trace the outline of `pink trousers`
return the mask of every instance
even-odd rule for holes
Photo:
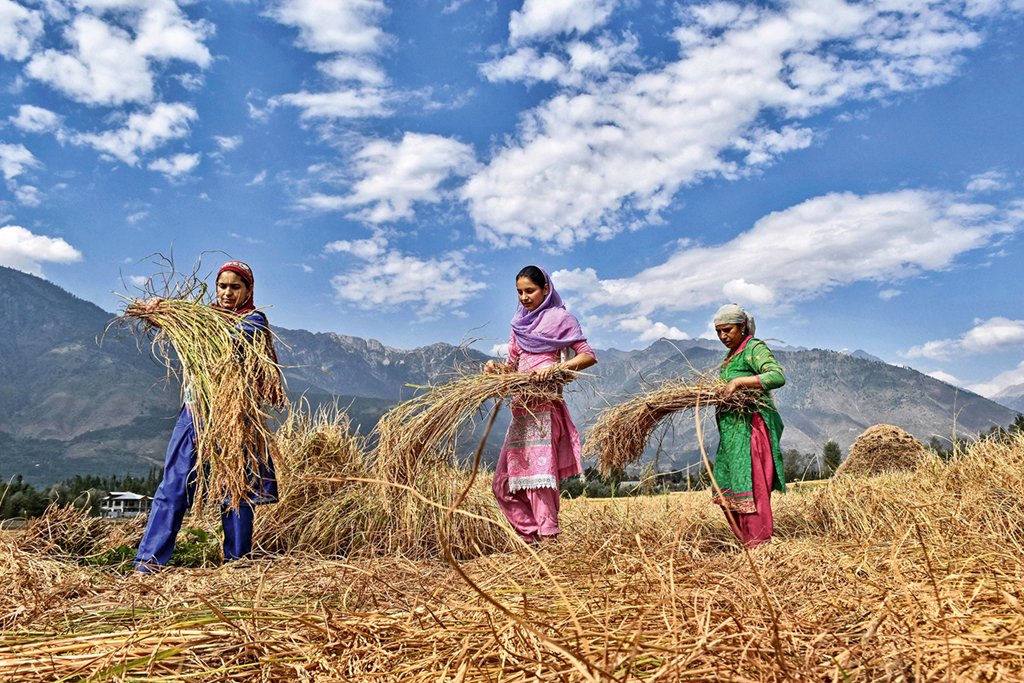
[[[742,513],[722,508],[734,533],[744,544],[747,548],[752,548],[770,539],[773,533],[773,522],[770,497],[774,478],[774,461],[767,428],[761,416],[755,412],[751,424],[751,441],[750,446],[752,470],[752,489],[756,513]]]
[[[505,462],[505,455],[503,451],[497,464],[492,487],[498,506],[517,534],[525,543],[533,543],[539,541],[541,537],[555,536],[559,534],[558,517],[560,501],[560,495],[557,489],[550,488],[524,489],[511,493],[509,489],[507,469]]]

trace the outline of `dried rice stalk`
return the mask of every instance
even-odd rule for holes
[[[154,353],[166,366],[169,374],[181,374],[183,393],[187,392],[197,433],[197,499],[205,504],[226,499],[234,507],[247,497],[254,468],[266,463],[273,441],[266,420],[269,415],[266,406],[268,397],[283,397],[280,366],[275,362],[270,341],[263,333],[251,339],[238,332],[239,316],[204,304],[205,286],[182,287],[188,298],[164,298],[152,310],[140,300],[130,300],[123,316],[141,322],[134,329],[141,334],[153,333],[152,346]]]
[[[360,510],[372,496],[367,495],[368,485],[348,480],[369,477],[364,437],[352,433],[348,415],[337,406],[322,407],[311,417],[308,411],[293,411],[275,433],[275,461],[281,498],[278,503],[261,510],[256,519],[255,538],[262,549],[274,552],[300,551],[320,555],[345,555],[357,544],[355,539],[364,523]]]
[[[377,460],[382,470],[389,472],[391,481],[410,484],[424,459],[428,462],[449,461],[454,454],[458,436],[465,426],[490,400],[512,398],[528,403],[561,399],[561,386],[574,378],[578,373],[558,370],[547,381],[538,381],[536,373],[527,372],[510,372],[470,374],[438,387],[426,387],[423,393],[397,406],[381,418],[376,429],[378,437]]]
[[[490,607],[446,564],[386,556],[338,561],[300,555],[237,564],[228,569],[169,571],[158,577],[116,574],[100,568],[84,568],[20,550],[0,533],[0,681],[223,681],[261,683],[272,680],[331,681],[638,681],[665,683],[683,680],[777,681],[1018,681],[1024,668],[1024,552],[1024,434],[1004,443],[984,440],[961,450],[948,464],[931,458],[915,470],[868,478],[838,477],[815,489],[781,497],[774,504],[776,539],[752,552],[753,569],[720,514],[701,492],[631,498],[565,500],[563,535],[541,553],[502,553],[462,563],[463,570],[509,612]],[[772,613],[778,614],[782,649],[775,649]],[[769,587],[774,613],[760,597],[759,580]]]
[[[847,457],[840,465],[835,473],[857,476],[873,476],[887,472],[908,471],[915,469],[929,457],[921,443],[910,434],[898,426],[886,424],[877,424],[866,429],[856,440],[852,446]]]
[[[260,510],[256,518],[255,542],[264,551],[350,557],[361,555],[418,558],[439,558],[445,537],[457,558],[477,557],[488,552],[508,550],[515,544],[502,524],[493,521],[501,518],[486,481],[477,481],[458,513],[447,525],[444,521],[445,512],[468,482],[468,474],[446,463],[429,463],[403,475],[410,478],[396,486],[391,477],[395,470],[371,459],[363,437],[351,432],[348,415],[335,405],[319,409],[311,418],[306,411],[294,411],[275,434],[277,449],[275,455],[281,498],[277,504]]]
[[[759,394],[741,390],[724,399],[723,394],[725,383],[715,376],[706,374],[690,380],[680,378],[669,380],[647,392],[603,411],[594,426],[588,431],[583,448],[583,457],[598,455],[599,469],[603,475],[623,469],[641,458],[653,432],[661,420],[675,412],[713,405],[729,410],[749,410],[759,402]]]

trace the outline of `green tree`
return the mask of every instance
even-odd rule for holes
[[[822,475],[827,478],[832,476],[838,468],[842,460],[842,453],[840,447],[836,441],[830,439],[824,444],[822,456],[823,462],[823,470]]]
[[[19,474],[6,484],[0,484],[0,518],[6,518],[33,517],[42,514],[48,503],[47,497],[41,492],[35,489],[31,484],[25,483]]]
[[[1013,422],[1010,424],[1009,429],[1010,433],[1015,434],[1019,434],[1024,433],[1024,414],[1018,413],[1015,418]]]

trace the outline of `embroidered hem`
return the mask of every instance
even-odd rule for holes
[[[550,474],[540,474],[536,475],[511,477],[508,478],[509,492],[514,493],[520,490],[529,489],[549,488],[558,489],[558,483],[556,477]]]
[[[752,492],[738,493],[728,490],[721,490],[712,494],[712,502],[724,508],[740,513],[756,513],[757,509]]]

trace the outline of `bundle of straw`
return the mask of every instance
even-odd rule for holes
[[[18,547],[28,552],[79,559],[105,551],[123,544],[137,544],[143,530],[145,518],[141,516],[122,522],[114,522],[90,515],[89,509],[54,503],[49,506],[41,516],[30,519],[17,540]]]
[[[311,417],[309,410],[293,410],[275,433],[275,462],[280,492],[279,502],[261,511],[256,520],[255,539],[263,550],[274,552],[299,551],[321,555],[348,555],[359,543],[360,530],[364,525],[362,510],[372,506],[375,497],[367,494],[368,485],[361,482],[369,478],[365,439],[352,432],[348,415],[335,404],[319,408]]]
[[[561,387],[577,375],[573,371],[555,370],[547,380],[539,381],[537,373],[527,372],[508,372],[469,374],[437,387],[424,387],[424,392],[402,403],[384,415],[378,423],[376,430],[378,436],[377,457],[380,466],[389,470],[393,481],[410,484],[412,474],[418,470],[418,462],[450,462],[455,452],[458,436],[470,420],[491,400],[511,398],[528,404],[538,401],[561,400]]]
[[[669,380],[647,392],[602,412],[593,428],[588,431],[582,456],[598,455],[599,470],[604,475],[621,470],[640,459],[657,425],[666,417],[680,411],[714,405],[729,410],[749,410],[760,402],[759,394],[743,390],[735,392],[726,399],[724,395],[725,382],[711,375],[701,375],[689,381],[681,378]]]
[[[276,362],[268,333],[248,337],[239,331],[239,316],[206,304],[201,300],[206,288],[200,288],[192,298],[163,298],[154,304],[130,299],[123,316],[142,322],[136,329],[142,333],[155,332],[152,341],[153,352],[167,367],[169,374],[181,374],[183,393],[187,394],[197,433],[197,498],[205,503],[227,499],[235,508],[251,490],[254,473],[267,462],[273,437],[266,423],[268,398],[283,396],[280,367]]]
[[[274,453],[282,499],[256,516],[256,544],[264,551],[309,555],[353,557],[359,555],[417,558],[439,558],[446,543],[456,557],[467,558],[510,549],[515,543],[502,524],[487,481],[476,479],[458,513],[446,523],[446,511],[470,483],[470,474],[445,463],[426,463],[414,472],[402,471],[405,481],[393,482],[394,468],[372,459],[364,438],[352,432],[348,415],[336,406],[321,407],[310,417],[308,411],[293,411],[275,434],[278,450]]]

